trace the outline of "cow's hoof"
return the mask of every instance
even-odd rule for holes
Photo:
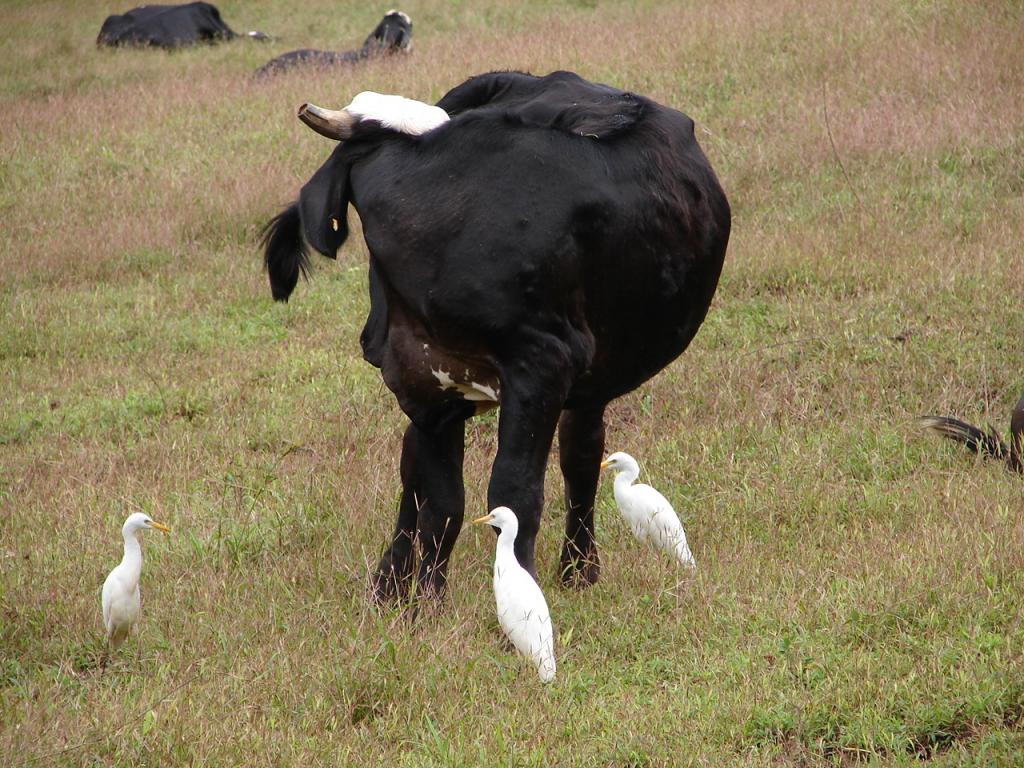
[[[417,580],[415,590],[412,597],[424,609],[429,612],[435,612],[442,606],[447,590],[447,581],[446,574],[441,572],[433,572],[425,575],[421,574]]]
[[[368,592],[372,601],[382,606],[390,605],[400,601],[405,597],[408,591],[408,586],[403,584],[394,574],[387,574],[378,572],[371,578]]]
[[[592,585],[598,581],[600,570],[600,562],[597,549],[593,548],[584,554],[567,544],[563,549],[560,561],[560,568],[559,577],[564,587],[575,589],[583,589]]]
[[[369,588],[371,598],[378,604],[390,604],[408,598],[412,581],[412,567],[411,558],[395,558],[389,551],[382,558],[376,571],[371,578]]]

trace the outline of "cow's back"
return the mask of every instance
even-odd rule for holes
[[[126,45],[172,48],[204,41],[210,42],[234,38],[235,34],[222,19],[218,9],[213,5],[204,1],[178,5],[148,5],[139,7],[118,15],[111,15],[103,22],[96,44],[115,46]]]

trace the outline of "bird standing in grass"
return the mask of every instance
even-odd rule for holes
[[[951,417],[937,416],[921,417],[918,422],[923,428],[930,429],[948,438],[962,443],[971,451],[1005,461],[1009,470],[1024,474],[1024,393],[1011,414],[1010,428],[1011,432],[1009,445],[1003,443],[994,427],[990,427],[987,433],[975,426]]]
[[[474,523],[487,523],[500,530],[496,547],[493,582],[498,619],[503,631],[519,652],[533,661],[542,682],[550,682],[555,678],[556,666],[553,644],[553,629],[547,604],[541,589],[531,575],[517,561],[513,547],[518,531],[518,519],[509,507],[497,507],[490,514],[472,521]]]
[[[112,570],[105,580],[102,590],[102,614],[108,642],[112,650],[117,651],[141,616],[141,604],[139,584],[142,566],[142,552],[138,535],[141,530],[152,528],[164,532],[169,532],[170,528],[153,520],[145,513],[132,513],[126,520],[122,528],[124,544],[124,553],[121,563]]]
[[[601,463],[601,469],[611,469],[617,472],[614,482],[614,496],[620,512],[627,522],[638,540],[649,543],[673,555],[680,564],[693,568],[695,561],[689,548],[683,528],[672,506],[664,496],[651,486],[634,482],[639,476],[639,466],[634,458],[624,452],[615,452]]]

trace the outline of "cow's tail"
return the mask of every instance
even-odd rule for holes
[[[278,301],[287,301],[297,284],[299,276],[308,277],[310,264],[308,248],[303,238],[301,221],[298,202],[294,202],[269,221],[263,231],[261,242],[264,249],[264,263],[268,274],[273,298]]]
[[[963,444],[970,450],[981,455],[1003,460],[1007,459],[1009,455],[1008,447],[1003,443],[995,429],[989,426],[988,433],[975,426],[951,417],[939,416],[927,416],[918,419],[918,424],[921,428],[932,430],[947,438]]]

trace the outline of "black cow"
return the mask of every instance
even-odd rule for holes
[[[256,70],[255,75],[260,76],[278,74],[298,66],[309,66],[328,67],[354,63],[378,55],[408,50],[412,41],[412,23],[410,17],[401,11],[392,10],[387,12],[366,40],[360,49],[340,52],[309,49],[302,49],[288,52],[271,60]]]
[[[194,2],[181,5],[148,5],[130,10],[123,14],[109,16],[103,24],[97,40],[97,45],[120,46],[152,46],[170,49],[202,42],[212,43],[233,39],[238,36],[222,19],[219,11],[214,5],[204,2]],[[265,41],[268,36],[260,32],[249,32],[246,36]]]
[[[653,376],[686,349],[706,315],[720,276],[732,222],[728,201],[696,140],[691,118],[644,97],[559,71],[544,77],[505,71],[474,77],[447,93],[438,103],[452,119],[418,137],[396,133],[371,120],[331,124],[317,129],[343,141],[302,189],[298,200],[267,224],[264,260],[274,298],[286,301],[308,265],[307,245],[331,258],[347,237],[346,212],[350,203],[360,216],[369,253],[370,312],[360,339],[365,359],[378,368],[411,422],[405,433],[401,463],[402,494],[394,537],[381,560],[372,586],[378,598],[400,594],[409,588],[414,567],[414,538],[419,546],[418,587],[430,594],[443,592],[449,555],[463,523],[464,421],[483,409],[500,405],[497,452],[488,488],[488,507],[510,506],[521,520],[515,550],[519,561],[534,574],[534,545],[541,518],[545,467],[557,428],[567,516],[560,575],[564,583],[585,586],[599,577],[593,507],[604,444],[605,405]],[[310,106],[307,113],[340,116]]]

